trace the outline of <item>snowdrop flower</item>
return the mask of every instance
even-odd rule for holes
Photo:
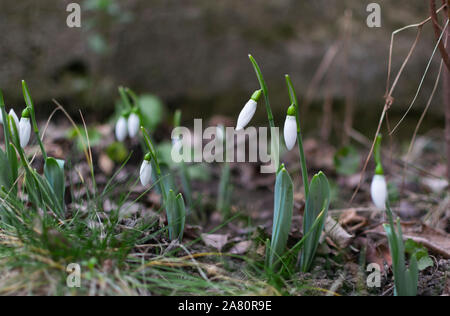
[[[236,131],[239,131],[245,128],[249,122],[250,122],[254,115],[256,111],[257,107],[257,103],[262,94],[262,90],[255,91],[251,98],[246,104],[240,113],[238,119],[236,129]]]
[[[14,119],[16,127],[19,128],[19,121],[18,117],[13,109],[12,108],[8,114],[8,116],[10,116]]]
[[[145,157],[140,169],[140,179],[141,183],[144,187],[148,185],[150,183],[152,174],[151,158],[151,154],[150,153],[145,156]]]
[[[116,137],[119,142],[123,142],[126,139],[128,131],[127,130],[127,120],[125,116],[126,115],[122,115],[116,123],[115,132]]]
[[[128,127],[128,133],[131,138],[133,138],[138,134],[140,126],[140,119],[137,113],[137,109],[134,109],[131,113],[128,118],[128,123],[127,121]]]
[[[19,122],[18,128],[19,134],[20,144],[22,148],[25,148],[28,144],[30,139],[31,129],[30,116],[30,112],[28,108],[27,108],[22,112],[22,116]]]
[[[0,112],[0,125],[3,124],[3,115],[1,109]]]
[[[288,110],[284,127],[284,137],[286,146],[288,150],[292,150],[296,142],[297,138],[297,127],[296,110],[295,106],[291,105]]]
[[[386,208],[386,204],[388,196],[387,184],[384,175],[383,169],[381,165],[382,164],[378,164],[376,170],[376,171],[371,184],[371,195],[373,202],[377,208],[381,210],[385,210]]]

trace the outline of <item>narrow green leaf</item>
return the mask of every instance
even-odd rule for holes
[[[306,239],[303,251],[301,256],[300,267],[302,272],[308,272],[311,268],[319,243],[320,237],[323,231],[325,220],[327,216],[330,202],[330,190],[329,183],[325,175],[321,171],[313,177],[310,185],[309,194],[306,203],[303,222],[303,231],[304,235],[310,233],[309,237]],[[322,212],[324,213],[318,225],[314,227],[316,220]]]
[[[276,180],[275,189],[274,214],[273,222],[272,239],[269,253],[268,266],[274,269],[278,268],[274,264],[283,256],[286,250],[287,242],[292,222],[293,208],[293,184],[288,172],[283,168],[278,172]]]
[[[65,183],[64,172],[64,161],[60,160],[56,160],[55,158],[50,157],[45,161],[44,172],[45,176],[48,182],[53,190],[58,201],[61,207],[64,208]]]
[[[175,195],[174,191],[170,190],[167,197],[166,206],[166,213],[168,221],[169,238],[173,241],[177,239],[180,241],[182,240],[184,229],[185,223],[186,211],[184,202],[183,198],[181,194]]]

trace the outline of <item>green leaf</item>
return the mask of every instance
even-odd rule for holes
[[[421,272],[422,271],[430,267],[433,267],[434,264],[432,259],[428,256],[424,257],[422,257],[418,262],[418,268]]]
[[[0,188],[4,187],[9,190],[9,189],[11,185],[11,170],[9,162],[6,153],[1,150],[0,151]]]
[[[88,146],[88,141],[85,128],[83,126],[79,126],[78,129],[74,128],[70,129],[67,133],[67,137],[71,140],[75,140],[77,148],[81,153],[85,150],[85,146]],[[100,144],[102,137],[101,133],[95,128],[88,128],[89,144],[91,148],[96,146]]]
[[[45,161],[44,171],[45,177],[50,185],[62,209],[64,209],[65,183],[64,172],[64,166],[65,162],[62,160],[57,160],[54,158],[50,157]]]
[[[340,149],[335,153],[334,158],[334,165],[337,173],[343,175],[349,176],[354,174],[358,171],[360,166],[361,160],[360,156],[356,149],[351,146],[345,146]]]
[[[151,131],[155,130],[158,125],[160,124],[164,117],[164,106],[162,102],[158,97],[151,95],[146,94],[139,97],[138,105],[140,112],[143,126],[147,129]]]
[[[167,218],[169,227],[168,226],[169,232],[169,237],[172,241],[177,239],[181,242],[183,235],[186,217],[186,213],[185,204],[183,198],[181,194],[175,195],[174,191],[170,190],[167,198],[166,205]]]
[[[111,144],[106,148],[106,153],[108,157],[112,160],[117,163],[122,163],[128,158],[129,154],[129,152],[126,146],[121,142],[115,142]]]
[[[322,233],[330,202],[330,187],[326,177],[321,171],[313,177],[310,186],[309,195],[306,202],[303,223],[303,231],[304,235],[310,233],[305,242],[304,248],[302,252],[300,264],[301,270],[303,272],[308,272],[311,268],[319,243],[320,237]],[[314,225],[317,219],[323,211],[323,214],[318,225],[314,227]]]
[[[286,250],[287,243],[292,221],[293,209],[293,184],[290,176],[286,169],[282,168],[277,175],[275,187],[274,216],[273,221],[272,238],[267,265],[275,270],[277,267],[273,265],[283,256]]]

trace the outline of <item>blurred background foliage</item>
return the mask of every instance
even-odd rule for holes
[[[68,28],[66,6],[73,1],[49,0],[0,1],[0,27],[3,35],[0,44],[0,86],[4,91],[9,105],[21,106],[23,102],[19,85],[21,79],[26,79],[43,116],[55,109],[50,99],[57,98],[72,114],[82,109],[88,120],[105,120],[113,115],[118,97],[117,86],[122,85],[130,87],[140,95],[146,94],[142,102],[151,106],[144,109],[161,110],[160,103],[168,106],[169,110],[182,109],[186,120],[220,114],[234,117],[258,84],[246,55],[251,52],[261,65],[269,86],[274,110],[280,124],[289,103],[283,75],[290,72],[297,89],[303,97],[323,57],[329,48],[342,37],[346,12],[352,12],[351,27],[352,33],[347,62],[339,55],[324,83],[319,88],[313,99],[311,117],[321,112],[326,93],[331,94],[336,110],[343,109],[349,82],[355,97],[356,115],[355,127],[362,129],[375,125],[382,109],[387,69],[388,50],[392,31],[405,25],[421,21],[428,16],[427,2],[404,0],[377,0],[382,8],[382,27],[370,29],[366,24],[366,6],[373,1],[349,0],[318,0],[310,1],[288,0],[182,0],[79,0],[82,10],[82,28]],[[432,29],[428,25],[396,92],[395,112],[401,113],[409,104],[433,49]],[[417,34],[413,30],[401,34],[396,41],[393,65],[395,71],[399,68]],[[415,113],[418,116],[433,86],[437,64],[436,60]],[[441,106],[433,106],[431,123],[443,124]],[[310,127],[316,125],[318,121],[305,118],[305,124]],[[260,111],[259,118],[264,123],[264,112]]]

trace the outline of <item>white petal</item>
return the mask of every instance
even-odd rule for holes
[[[128,119],[128,132],[130,137],[133,138],[137,135],[140,127],[140,119],[138,115],[134,113],[131,113]]]
[[[237,123],[236,130],[237,131],[244,129],[251,120],[253,117],[256,111],[257,107],[257,102],[252,99],[246,103],[246,104],[240,113]]]
[[[127,136],[127,122],[125,118],[124,117],[120,117],[116,124],[115,131],[116,137],[119,142],[120,142],[124,141]]]
[[[373,178],[371,186],[371,195],[373,202],[377,208],[381,210],[385,210],[388,194],[387,186],[385,178],[383,175],[375,175]]]
[[[151,164],[149,161],[145,160],[144,161],[141,166],[140,173],[140,179],[141,183],[143,186],[147,186],[150,183],[152,174],[152,169]]]
[[[28,145],[30,138],[31,130],[31,126],[30,119],[28,118],[23,118],[23,116],[20,120],[19,125],[19,132],[20,144],[22,148],[24,148]]]
[[[0,124],[3,124],[3,117],[1,109],[0,112]]]
[[[11,109],[8,115],[13,117],[14,120],[17,128],[19,128],[19,121],[18,117],[13,109]]]
[[[288,150],[292,150],[296,142],[297,138],[297,124],[295,116],[292,116],[288,115],[285,122],[284,129],[284,137],[286,146]]]

